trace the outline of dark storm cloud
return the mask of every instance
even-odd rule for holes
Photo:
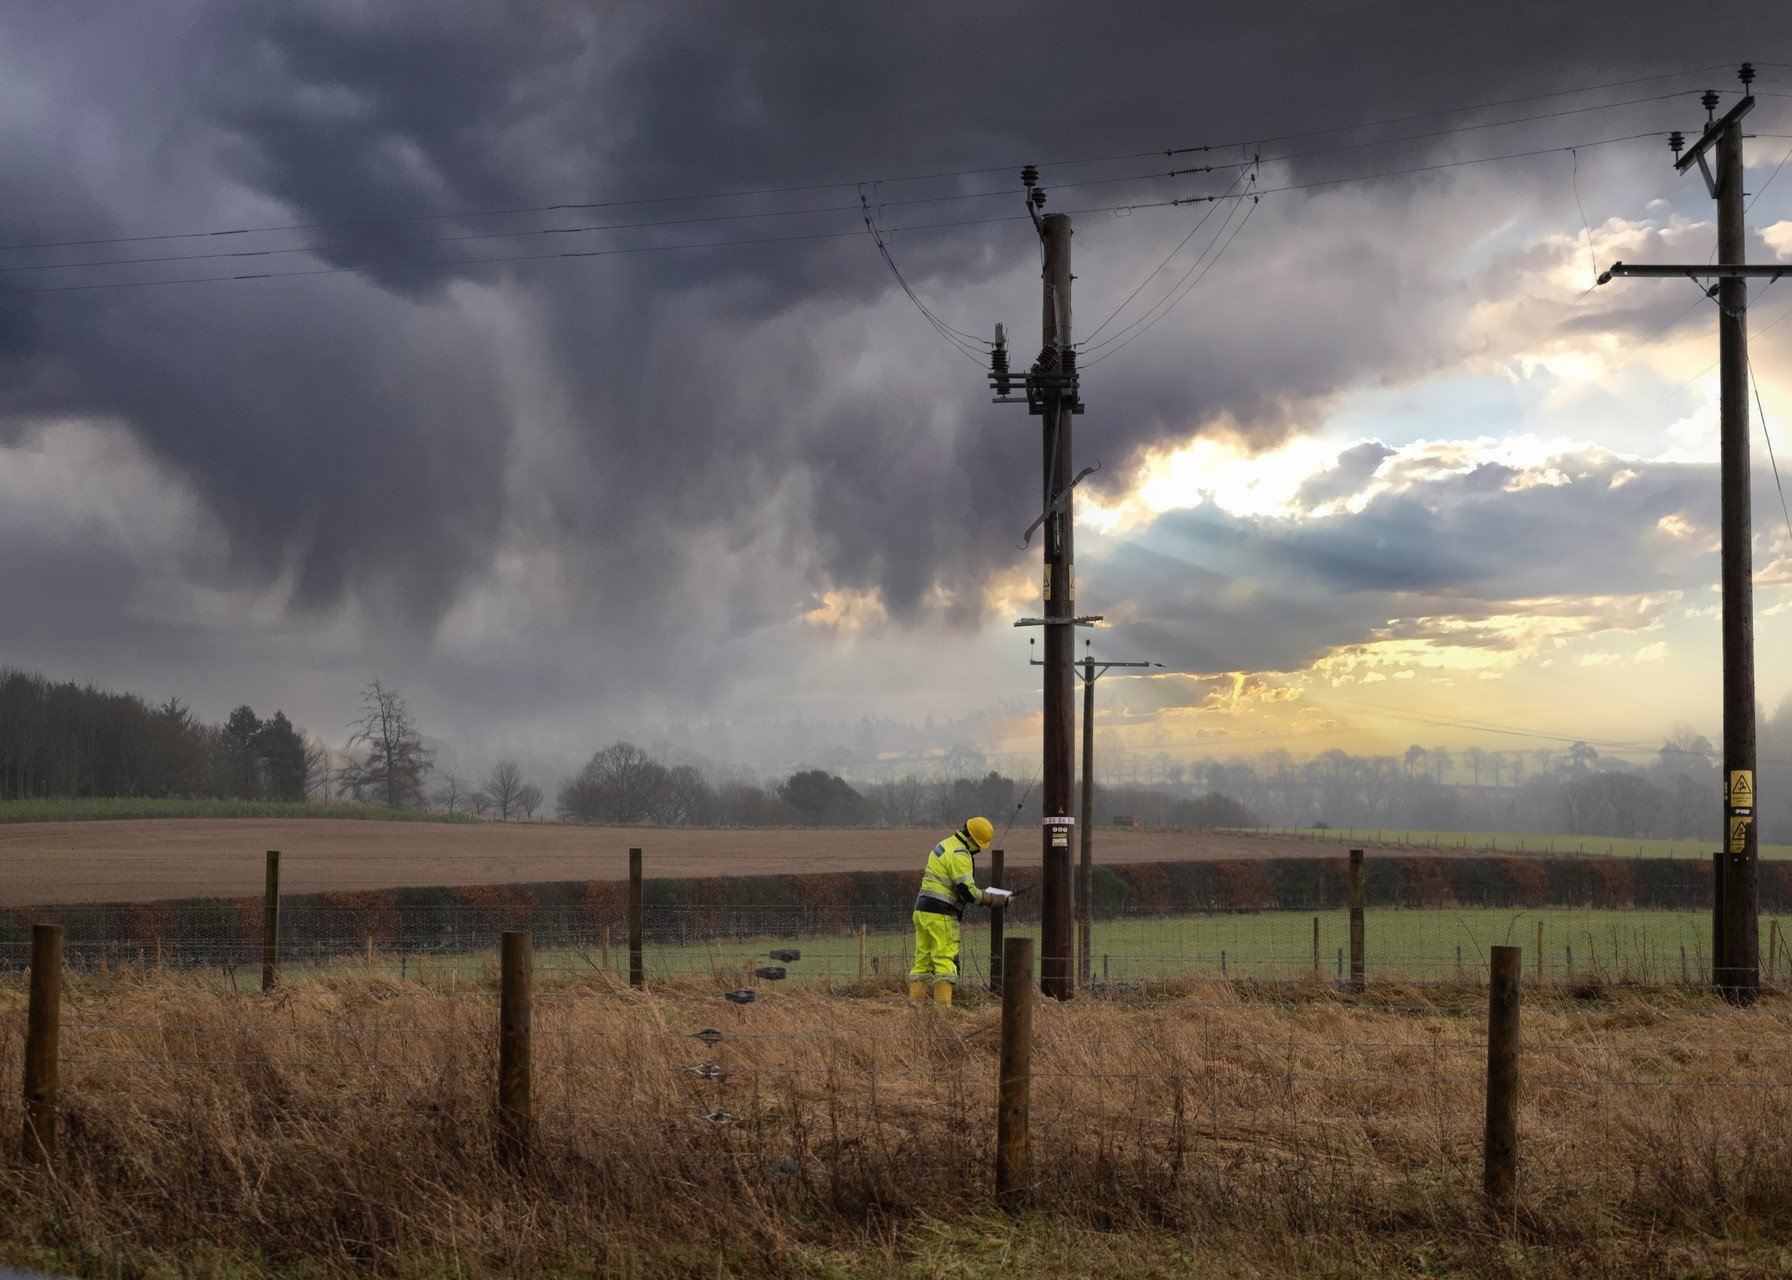
[[[897,616],[913,616],[936,582],[959,588],[956,621],[974,621],[978,586],[1035,512],[1036,425],[985,405],[981,374],[933,338],[862,239],[403,273],[377,263],[776,235],[791,223],[749,220],[595,236],[477,240],[399,251],[352,247],[371,241],[694,215],[714,206],[680,203],[315,230],[249,239],[166,242],[175,250],[313,245],[316,256],[248,260],[247,272],[332,263],[360,276],[0,299],[0,432],[65,414],[120,422],[219,517],[230,581],[260,587],[289,578],[300,610],[354,607],[426,637],[491,565],[505,538],[555,549],[576,601],[567,616],[614,647],[621,687],[670,654],[696,659],[713,639],[789,616],[815,591],[835,584],[880,590]],[[1700,17],[1713,45],[1695,57],[1658,39],[1677,6],[1533,7],[1518,21],[1387,6],[1314,3],[1216,14],[1203,7],[1062,5],[1050,17],[977,6],[577,5],[195,4],[177,18],[116,4],[0,16],[25,127],[0,142],[13,181],[0,221],[5,244],[148,230],[339,222],[887,176],[1252,137],[1724,60],[1729,39],[1757,35],[1758,10],[1739,4]],[[1168,326],[1089,375],[1094,406],[1082,438],[1109,463],[1218,419],[1265,440],[1289,431],[1348,385],[1418,376],[1459,354],[1438,331],[1465,299],[1456,276],[1469,240],[1399,191],[1379,191],[1380,213],[1331,224],[1316,197],[1266,198],[1225,269],[1192,304],[1200,344],[1166,343]],[[977,333],[1001,317],[1025,333],[1038,306],[1025,223],[894,236],[895,253],[920,290]],[[1089,219],[1077,242],[1093,324],[1185,223]],[[1415,591],[1488,570],[1479,558],[1401,560],[1376,544],[1310,545],[1293,536],[1279,550],[1314,581],[1404,574]],[[892,224],[990,215],[1013,204],[974,201],[884,209]],[[838,188],[731,204],[730,211],[838,204],[855,196]],[[1053,191],[1053,209],[1122,201],[1152,186]],[[1280,617],[1284,629],[1333,618],[1332,605],[1312,602]],[[134,268],[136,278],[218,272],[218,264]],[[804,218],[798,230],[853,229],[851,213]],[[1375,154],[1398,164],[1436,154],[1437,141]],[[1296,181],[1337,173],[1338,160],[1296,161]],[[880,186],[880,201],[953,188]],[[1413,512],[1376,512],[1393,540]],[[530,698],[554,698],[554,685],[529,676]],[[149,256],[140,244],[81,256]],[[696,684],[727,680],[710,662]]]

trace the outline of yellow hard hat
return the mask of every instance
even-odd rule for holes
[[[988,819],[980,816],[971,818],[966,824],[965,831],[977,844],[979,848],[986,848],[993,839],[995,834],[993,826]]]

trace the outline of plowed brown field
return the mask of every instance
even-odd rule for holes
[[[929,829],[711,829],[586,827],[552,823],[450,824],[317,819],[235,820],[142,819],[0,825],[0,905],[248,895],[261,892],[265,849],[282,850],[282,887],[288,893],[430,885],[625,878],[629,846],[642,846],[649,876],[679,877],[915,868],[918,875],[926,850],[945,833]],[[1295,836],[1111,828],[1096,832],[1098,864],[1189,859],[1340,856],[1339,843]],[[1006,838],[1011,866],[1037,865],[1040,851],[1034,827],[1016,827]]]

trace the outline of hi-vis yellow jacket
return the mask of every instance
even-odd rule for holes
[[[914,911],[949,915],[962,921],[964,907],[981,899],[981,891],[975,883],[972,856],[979,848],[966,831],[962,829],[934,847],[928,859]]]

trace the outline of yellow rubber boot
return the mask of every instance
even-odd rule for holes
[[[909,999],[913,1002],[924,1002],[927,998],[927,984],[917,979],[910,979],[908,986]]]
[[[947,1007],[952,1005],[954,983],[941,980],[935,983],[933,987],[933,998],[936,1005]]]

